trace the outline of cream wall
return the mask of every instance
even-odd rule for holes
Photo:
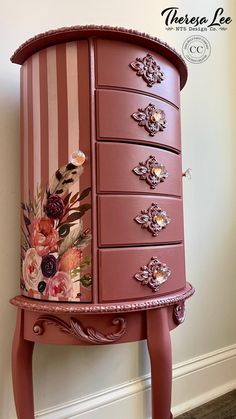
[[[189,65],[189,80],[182,94],[182,126],[184,158],[184,168],[191,167],[193,171],[193,181],[184,185],[185,201],[186,262],[188,278],[198,290],[187,306],[188,312],[185,324],[173,332],[174,362],[179,362],[236,343],[235,310],[236,283],[235,279],[236,263],[235,251],[236,211],[234,162],[236,153],[235,132],[235,47],[232,42],[236,34],[234,21],[227,32],[206,33],[212,47],[211,59],[200,65]],[[116,25],[141,30],[164,39],[180,51],[184,40],[189,34],[168,32],[164,28],[160,12],[165,7],[173,5],[195,14],[211,15],[215,8],[223,5],[232,18],[236,20],[235,1],[176,1],[171,4],[164,1],[151,0],[147,2],[134,0],[91,0],[87,2],[72,0],[66,2],[55,0],[23,0],[19,2],[8,0],[1,3],[0,26],[1,37],[0,60],[0,101],[1,175],[1,245],[0,255],[1,277],[0,308],[1,323],[0,332],[0,419],[15,419],[10,372],[10,349],[15,320],[15,309],[8,304],[8,299],[18,293],[19,263],[18,251],[19,247],[18,213],[19,209],[19,67],[10,63],[9,58],[18,45],[35,34],[56,27],[90,23]],[[43,346],[35,349],[34,366],[36,409],[40,410],[132,379],[148,372],[149,367],[145,343],[89,348]]]

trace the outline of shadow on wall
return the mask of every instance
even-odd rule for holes
[[[1,388],[0,395],[0,417],[6,419],[15,417],[11,387],[11,369],[10,360],[12,336],[14,331],[16,310],[9,305],[9,299],[19,291],[19,273],[20,269],[19,248],[19,196],[19,152],[20,148],[19,137],[19,103],[17,95],[19,89],[18,80],[13,86],[11,80],[4,80],[2,74],[0,82],[1,97],[0,98],[0,130],[1,146],[0,159],[1,175],[0,190],[1,204],[0,208],[1,228],[0,254],[1,280],[0,307],[0,316],[2,323],[0,330],[0,346],[1,350],[0,363]],[[8,412],[8,418],[5,412]]]

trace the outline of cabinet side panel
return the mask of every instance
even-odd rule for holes
[[[81,41],[62,44],[45,49],[29,58],[22,68],[21,86],[22,164],[22,267],[21,289],[24,295],[39,299],[62,301],[92,302],[91,249],[91,195],[90,150],[89,93],[88,62],[88,41]]]

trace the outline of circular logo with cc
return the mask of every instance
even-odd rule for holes
[[[195,35],[190,37],[189,37],[184,41],[182,49],[184,57],[190,62],[195,64],[199,64],[202,63],[208,59],[210,55],[211,51],[211,47],[209,42],[206,38],[202,36]]]

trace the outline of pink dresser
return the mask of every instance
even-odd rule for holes
[[[180,111],[180,91],[186,83],[187,68],[180,55],[166,43],[142,33],[121,28],[80,26],[50,31],[32,38],[19,47],[12,57],[13,62],[21,65],[21,169],[22,177],[21,200],[21,295],[10,300],[18,309],[18,319],[13,345],[13,381],[18,419],[33,419],[34,415],[31,359],[34,343],[90,345],[128,342],[147,339],[152,369],[152,419],[171,419],[171,348],[169,332],[185,319],[185,301],[195,291],[185,278],[182,186]],[[27,395],[20,389],[28,387]]]

